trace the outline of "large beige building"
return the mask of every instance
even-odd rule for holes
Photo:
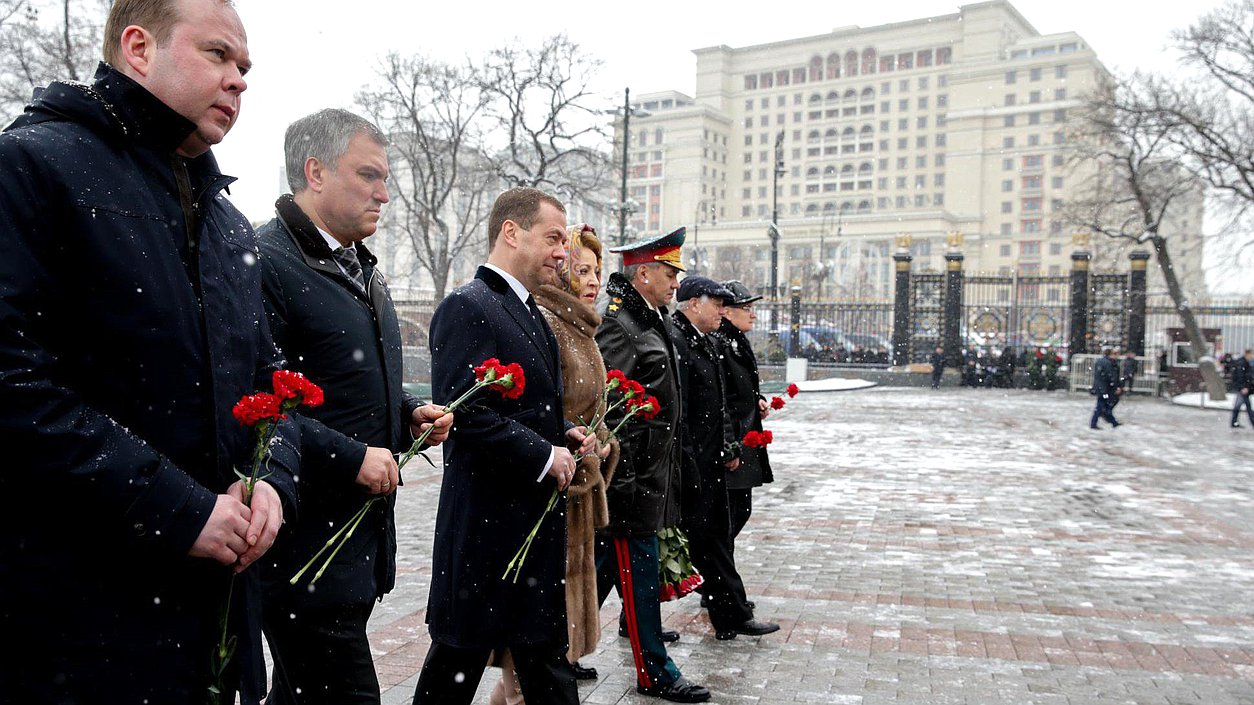
[[[957,13],[867,28],[842,27],[825,34],[742,48],[721,46],[698,49],[695,96],[672,91],[636,96],[628,144],[632,231],[647,233],[689,225],[688,257],[698,270],[764,287],[769,281],[772,188],[778,167],[779,285],[802,284],[809,296],[848,299],[891,299],[892,255],[898,235],[911,235],[915,270],[942,270],[947,234],[962,232],[967,272],[1057,274],[1069,271],[1073,228],[1062,217],[1063,205],[1084,180],[1072,169],[1069,125],[1085,94],[1107,73],[1090,47],[1075,33],[1041,35],[1010,3],[998,0],[961,6]],[[1200,239],[1176,238],[1171,247],[1185,287],[1203,296]],[[1093,238],[1095,268],[1128,266],[1107,239]],[[1182,232],[1201,232],[1201,191],[1176,224]]]

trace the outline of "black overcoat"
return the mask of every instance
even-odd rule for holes
[[[1109,357],[1103,356],[1095,362],[1091,392],[1094,394],[1105,397],[1114,397],[1119,385],[1119,375],[1116,362]]]
[[[682,396],[684,437],[683,450],[684,476],[682,522],[685,529],[701,529],[713,534],[730,532],[726,478],[728,471],[725,464],[734,456],[731,450],[731,424],[726,410],[723,374],[720,359],[720,342],[713,335],[701,335],[681,311],[673,313],[672,337],[678,360],[680,387]]]
[[[0,633],[14,646],[0,662],[0,697],[17,702],[185,703],[203,700],[209,683],[210,654],[230,579],[229,568],[186,556],[222,492],[235,481],[234,466],[246,468],[253,440],[230,412],[241,395],[270,389],[268,371],[278,362],[261,303],[255,234],[246,219],[220,193],[233,179],[220,173],[211,153],[185,160],[174,152],[195,126],[122,74],[102,64],[92,85],[53,83],[0,138],[0,443],[7,455],[0,485]],[[234,664],[247,664],[253,677],[262,677],[256,570],[248,570],[232,604],[250,623],[232,628],[242,639]],[[286,520],[296,519],[291,472],[296,462],[295,426],[284,422],[268,480],[284,496]]]
[[[724,373],[727,413],[731,426],[730,433],[732,440],[740,441],[748,431],[762,431],[763,427],[759,404],[762,399],[757,361],[747,337],[725,318],[716,335],[720,340]],[[739,452],[740,466],[726,475],[727,489],[751,489],[773,481],[773,476],[766,448],[741,447]]]
[[[355,481],[368,446],[387,448],[395,453],[408,449],[411,442],[407,421],[420,402],[402,389],[402,348],[396,312],[383,274],[375,268],[377,260],[361,242],[356,245],[368,291],[363,291],[341,271],[323,237],[289,194],[276,203],[277,216],[258,230],[266,309],[274,339],[292,369],[301,372],[325,389],[325,404],[302,413],[302,467],[300,487],[301,522],[287,522],[265,562],[267,591],[280,607],[296,606],[307,609],[365,604],[384,595],[394,586],[396,543],[393,494],[376,503],[313,589],[308,590],[308,577],[291,587],[289,580],[370,497]]]
[[[541,525],[517,582],[503,579],[505,568],[544,510],[557,484],[550,476],[538,482],[554,445],[565,445],[561,374],[556,342],[542,316],[535,317],[497,272],[481,266],[474,280],[450,293],[437,308],[430,327],[433,402],[450,403],[474,384],[474,368],[490,357],[523,366],[526,382],[521,398],[506,399],[492,389],[482,392],[477,403],[457,410],[450,437],[444,444],[444,468],[436,524],[427,617],[433,640],[466,649],[530,644],[565,644],[567,640],[565,609],[565,497],[561,497]]]
[[[660,409],[653,419],[635,416],[619,433],[621,456],[607,492],[610,522],[604,533],[619,536],[650,537],[662,529],[677,527],[680,517],[682,470],[682,406],[675,349],[670,334],[671,320],[664,306],[659,311],[648,307],[641,295],[619,272],[609,275],[606,291],[610,299],[595,337],[607,370],[620,370],[658,399]],[[621,406],[619,412],[608,415],[607,425],[614,428],[623,415]]]

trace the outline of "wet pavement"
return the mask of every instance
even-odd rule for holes
[[[1116,430],[1089,431],[1090,396],[1060,392],[878,388],[855,392],[803,394],[766,423],[776,436],[771,451],[776,482],[756,491],[754,515],[738,543],[738,561],[758,617],[781,623],[781,631],[764,637],[717,641],[694,596],[662,606],[665,623],[683,634],[670,652],[687,677],[711,688],[716,703],[766,705],[817,703],[1154,705],[1254,703],[1254,429],[1228,429],[1226,412],[1188,409],[1149,399],[1127,399],[1115,411],[1125,425]],[[409,703],[428,641],[424,620],[439,470],[420,469],[409,474],[398,504],[400,551],[397,589],[378,607],[369,627],[385,703]],[[601,680],[580,684],[582,702],[598,704],[661,702],[636,694],[628,643],[616,635],[617,598],[612,595],[604,610],[601,649],[581,662],[599,669]],[[475,702],[484,703],[498,672],[488,668]]]

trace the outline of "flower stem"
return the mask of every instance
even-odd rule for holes
[[[531,546],[545,518],[557,503],[560,491],[555,488],[545,509],[519,549],[511,560],[502,576],[502,580],[506,579],[512,570],[514,573],[513,582],[517,583],[523,564]]]
[[[364,505],[350,521],[346,525],[347,531],[342,540],[329,555],[323,564],[311,579],[310,585],[315,584],[329,566],[337,554],[350,539],[353,534],[364,518],[368,511],[379,498],[375,497],[367,501]]]

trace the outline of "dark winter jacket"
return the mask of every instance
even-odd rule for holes
[[[726,408],[720,344],[712,335],[702,335],[681,311],[673,314],[674,325],[671,332],[679,365],[683,413],[684,443],[683,447],[684,473],[682,524],[686,529],[698,528],[723,533],[730,531],[726,488],[727,462],[733,458],[731,424]]]
[[[1236,359],[1232,365],[1231,383],[1233,389],[1239,392],[1243,388],[1247,388],[1254,387],[1254,372],[1252,368],[1250,360],[1243,356]]]
[[[402,390],[402,350],[397,317],[383,273],[375,269],[376,259],[361,242],[356,247],[369,293],[364,292],[341,271],[321,234],[289,194],[276,203],[277,216],[259,230],[265,303],[274,340],[294,370],[301,372],[325,389],[325,403],[302,416],[301,522],[286,524],[266,563],[266,588],[281,610],[366,604],[381,597],[394,586],[396,541],[393,513],[395,494],[376,504],[311,592],[305,579],[292,587],[288,581],[370,497],[355,481],[368,445],[401,452],[411,444],[407,421],[421,402]]]
[[[620,460],[607,492],[610,520],[607,532],[614,535],[648,536],[678,524],[680,509],[682,410],[675,350],[670,335],[671,322],[664,306],[655,313],[625,277],[616,272],[610,275],[606,288],[609,302],[596,336],[607,370],[617,369],[644,386],[648,393],[657,397],[661,409],[654,419],[633,418],[619,434],[621,449]],[[607,424],[613,428],[621,418],[621,413],[610,414]]]
[[[1119,375],[1116,362],[1109,357],[1103,356],[1096,361],[1094,368],[1093,382],[1091,390],[1093,394],[1105,397],[1114,397],[1119,386]]]
[[[481,266],[474,280],[450,293],[437,307],[430,328],[433,398],[438,403],[450,403],[474,384],[473,367],[490,358],[523,366],[526,381],[521,396],[512,400],[485,389],[476,403],[459,408],[448,440],[443,444],[444,466],[436,524],[427,617],[433,641],[464,648],[495,648],[525,644],[564,645],[568,639],[565,605],[566,501],[562,496],[541,523],[517,581],[503,578],[506,568],[550,500],[557,484],[549,475],[540,479],[554,446],[565,446],[565,431],[574,426],[565,420],[559,354],[554,336],[540,314],[533,314],[499,273]]]
[[[232,406],[243,395],[270,388],[269,371],[278,361],[263,312],[255,235],[248,222],[220,193],[233,179],[220,173],[211,153],[187,160],[174,152],[195,126],[130,79],[102,64],[92,85],[53,83],[0,138],[0,442],[8,454],[0,485],[0,635],[21,647],[0,661],[4,698],[17,702],[191,702],[203,700],[209,683],[209,663],[232,571],[214,561],[187,556],[218,498],[237,479],[234,467],[247,468],[253,439],[232,417]],[[232,631],[241,638],[234,662],[262,676],[256,570],[248,570],[234,592],[235,621]],[[294,425],[283,422],[267,480],[285,500],[285,520],[296,520],[292,475],[299,441]]]
[[[1127,391],[1131,391],[1139,365],[1138,361],[1133,357],[1125,357],[1119,362],[1120,376],[1119,386],[1123,388]]]
[[[763,398],[760,393],[757,360],[746,336],[725,318],[716,336],[721,342],[727,410],[731,425],[731,439],[740,441],[748,431],[763,431],[759,402]],[[739,454],[740,466],[726,475],[726,482],[728,489],[749,489],[774,481],[766,448],[741,447]]]

